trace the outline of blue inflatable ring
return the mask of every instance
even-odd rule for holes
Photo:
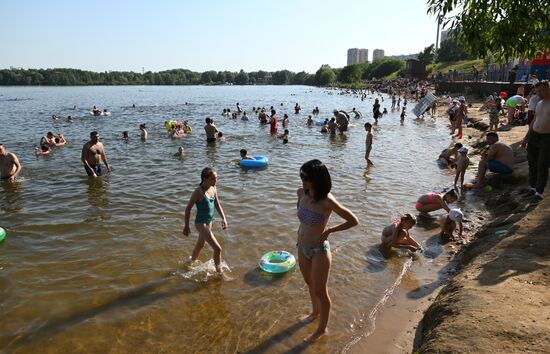
[[[269,273],[283,273],[287,272],[295,267],[296,263],[296,259],[291,253],[284,251],[272,251],[265,254],[261,257],[259,265],[262,270]]]
[[[244,159],[239,162],[240,166],[245,167],[262,167],[267,166],[269,161],[268,161],[267,157],[263,156],[252,156],[256,159],[254,160]]]
[[[317,119],[315,122],[316,125],[319,126],[323,126],[325,121],[326,120],[321,119]]]

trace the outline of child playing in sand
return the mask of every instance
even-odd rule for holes
[[[372,149],[373,137],[373,135],[371,131],[372,127],[371,123],[366,122],[364,126],[367,133],[366,139],[366,143],[365,141],[366,146],[365,159],[367,160],[367,164],[372,166],[373,164],[371,160],[370,159],[370,153]]]
[[[460,184],[462,187],[464,184],[464,178],[466,170],[470,163],[470,161],[467,155],[468,149],[465,147],[461,147],[458,151],[458,155],[455,161],[456,171],[454,185],[456,187],[459,178],[459,176],[461,181]]]
[[[420,244],[410,236],[409,231],[416,223],[416,217],[408,213],[384,228],[382,232],[382,246],[388,249],[392,247],[397,248],[403,248],[415,252],[421,249]]]
[[[440,237],[452,240],[457,240],[454,236],[454,232],[458,223],[458,230],[459,228],[458,237],[462,239],[463,227],[463,222],[462,224],[463,216],[463,212],[459,209],[451,209],[446,217],[442,217],[441,222],[441,230]]]
[[[247,155],[247,150],[245,149],[241,149],[240,152],[241,160],[255,160],[255,158],[251,156]]]
[[[488,104],[489,110],[489,115],[490,125],[489,130],[491,130],[496,132],[498,128],[499,122],[499,113],[502,108],[501,105],[501,100],[498,96],[494,99],[494,103]]]

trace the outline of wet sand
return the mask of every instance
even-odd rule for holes
[[[447,249],[450,261],[445,267],[451,280],[444,279],[432,289],[430,296],[415,300],[405,295],[406,289],[399,288],[381,311],[375,332],[358,342],[349,352],[356,353],[466,352],[541,352],[549,341],[550,296],[546,290],[550,276],[548,270],[550,249],[548,243],[550,201],[546,200],[534,206],[518,195],[518,189],[525,185],[528,174],[525,150],[519,148],[519,143],[527,130],[527,126],[505,127],[499,129],[500,140],[512,146],[516,159],[514,177],[502,181],[497,177],[490,182],[495,187],[493,192],[484,194],[485,203],[491,212],[489,216],[491,222],[482,226],[483,221],[474,226],[467,238],[474,240],[466,246],[456,245],[454,249]],[[480,103],[475,103],[469,113],[474,127],[464,129],[465,144],[474,147],[469,154],[477,153],[489,115],[479,111]],[[509,230],[506,236],[494,234],[498,230]],[[467,192],[482,194],[476,190]],[[471,158],[476,164],[479,159]]]

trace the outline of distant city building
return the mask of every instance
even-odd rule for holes
[[[358,63],[363,63],[368,62],[368,49],[359,49]]]
[[[349,48],[347,52],[347,65],[349,65],[354,64],[358,62],[359,53],[359,49],[357,48]]]
[[[373,62],[377,60],[385,58],[384,57],[384,50],[382,49],[375,49],[373,52]]]
[[[363,63],[368,61],[368,49],[349,48],[347,54],[347,65],[362,63]]]

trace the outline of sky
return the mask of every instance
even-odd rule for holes
[[[314,72],[324,63],[336,68],[346,66],[348,48],[368,48],[370,61],[374,49],[384,49],[386,55],[393,55],[417,53],[436,41],[436,19],[427,14],[426,0],[231,0],[148,0],[99,0],[95,1],[63,0],[0,0],[0,68],[18,67],[27,68],[72,68],[96,71],[158,71],[177,68],[183,68],[201,72],[206,70],[253,71],[262,70],[269,71],[284,70]]]

